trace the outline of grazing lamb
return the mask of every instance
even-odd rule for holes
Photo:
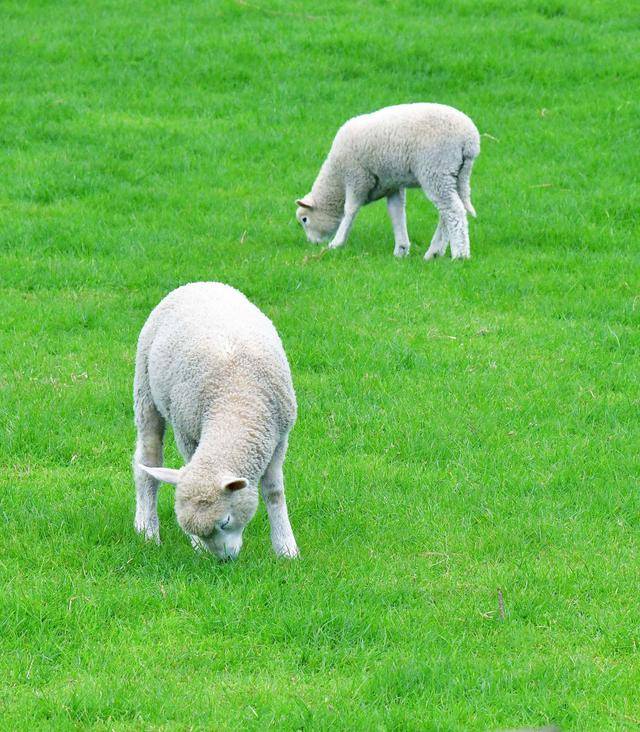
[[[270,523],[272,544],[277,556],[295,557],[299,553],[287,513],[283,480],[283,467],[289,433],[296,420],[296,401],[288,362],[279,337],[271,321],[240,292],[222,283],[200,282],[179,287],[163,299],[150,314],[139,336],[134,383],[134,405],[137,440],[133,463],[137,501],[135,529],[159,542],[157,503],[158,480],[176,485],[175,508],[178,523],[190,537],[195,548],[205,547],[221,558],[236,558],[242,545],[242,532],[257,510],[259,480]],[[162,468],[163,435],[166,421],[172,424],[176,443],[186,463],[181,469]]]
[[[345,243],[358,210],[364,205],[385,197],[395,236],[394,254],[399,257],[407,255],[410,247],[406,224],[405,188],[420,186],[439,211],[439,223],[424,259],[429,260],[444,253],[450,241],[452,258],[469,258],[470,250],[466,212],[476,216],[470,198],[470,176],[474,160],[480,153],[480,137],[474,123],[460,111],[444,105],[427,103],[416,103],[393,106],[350,119],[340,128],[310,193],[297,201],[296,217],[302,225],[309,240],[318,243],[333,236],[328,248],[337,248]]]

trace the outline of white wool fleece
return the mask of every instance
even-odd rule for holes
[[[470,178],[473,162],[480,152],[480,136],[473,122],[463,113],[449,106],[429,103],[416,103],[389,107],[350,119],[338,130],[329,153],[309,194],[297,201],[296,217],[302,225],[309,240],[318,243],[333,236],[329,248],[335,248],[345,243],[358,210],[370,202],[386,197],[395,237],[395,256],[408,255],[410,244],[406,225],[405,188],[420,187],[438,209],[440,216],[438,226],[425,256],[427,260],[443,254],[450,242],[452,258],[469,258],[470,250],[466,213],[475,214],[470,197]]]
[[[271,321],[240,292],[222,283],[202,282],[185,285],[169,293],[151,313],[139,336],[134,383],[134,408],[138,439],[133,462],[137,501],[135,529],[158,541],[157,489],[159,480],[176,484],[175,507],[178,522],[196,547],[205,547],[223,559],[236,557],[242,545],[242,531],[257,509],[259,481],[269,517],[273,548],[278,555],[292,557],[299,553],[289,522],[284,492],[283,469],[288,435],[296,420],[296,400],[289,366],[280,338]],[[161,467],[164,428],[167,421],[172,425],[176,443],[186,463],[180,470]]]

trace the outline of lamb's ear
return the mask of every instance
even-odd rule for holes
[[[296,204],[301,207],[312,209],[314,206],[314,201],[310,194],[309,194],[304,197],[300,199],[296,200]]]
[[[227,475],[223,477],[223,488],[230,491],[235,491],[240,490],[248,486],[248,482],[246,479]]]
[[[177,485],[181,470],[176,469],[161,467],[148,467],[139,463],[139,468],[152,477],[160,481],[171,484]]]

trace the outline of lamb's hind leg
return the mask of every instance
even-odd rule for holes
[[[287,437],[285,436],[275,449],[273,456],[261,480],[261,490],[266,506],[271,529],[271,540],[274,551],[279,556],[292,558],[298,556],[299,552],[292,530],[288,515],[284,490],[283,465],[287,448]]]
[[[410,244],[406,222],[406,193],[404,187],[387,197],[387,206],[393,229],[395,241],[394,256],[399,257],[403,257],[409,255]]]
[[[446,227],[443,217],[439,214],[439,219],[437,227],[430,244],[430,246],[425,255],[424,259],[428,261],[434,258],[445,254],[449,241],[448,233]]]
[[[162,466],[163,458],[163,441],[165,422],[151,401],[147,397],[135,401],[135,414],[137,430],[137,442],[133,460],[133,467],[136,490],[136,503],[135,528],[139,533],[144,533],[145,537],[160,542],[159,527],[159,521],[157,511],[157,501],[158,481],[139,468],[140,464],[152,467]]]
[[[470,250],[466,212],[457,190],[456,177],[444,174],[437,175],[425,175],[420,177],[420,183],[425,193],[438,209],[440,216],[450,240],[452,259],[469,258]],[[430,247],[424,259],[431,259],[433,255]]]

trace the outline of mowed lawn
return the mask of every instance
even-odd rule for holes
[[[555,723],[565,730],[633,729],[640,725],[640,412],[639,99],[640,18],[636,3],[567,0],[431,2],[202,0],[190,3],[108,0],[101,2],[3,2],[0,13],[0,721],[1,729],[490,730]],[[264,507],[245,531],[245,547],[235,564],[196,555],[174,520],[172,487],[161,487],[161,546],[147,545],[133,531],[134,497],[130,464],[134,440],[131,390],[137,334],[152,307],[171,289],[193,280],[221,280],[241,289],[274,320],[289,355],[300,406],[285,471],[292,524],[302,551],[300,562],[279,561],[272,555]],[[471,262],[422,262],[438,216],[419,190],[407,195],[412,255],[396,261],[384,202],[363,209],[345,249],[326,253],[307,243],[294,217],[294,199],[308,191],[339,125],[352,115],[404,101],[438,101],[459,107],[473,118],[484,138],[471,183],[478,219],[471,222]],[[166,463],[181,464],[169,435]]]

